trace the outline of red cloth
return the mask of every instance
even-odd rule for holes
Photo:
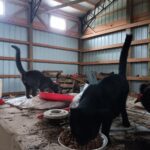
[[[3,99],[0,99],[0,105],[3,105],[5,103]]]
[[[138,94],[137,97],[136,101],[134,103],[140,102],[143,95],[144,94]]]

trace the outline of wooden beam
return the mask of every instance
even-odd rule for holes
[[[0,56],[0,60],[7,60],[12,61],[17,59],[14,57],[8,57]],[[21,58],[21,61],[31,61],[27,58]]]
[[[84,1],[86,0],[73,0],[75,1],[70,1],[63,4],[52,7],[48,10],[46,11],[43,12],[45,13],[50,13],[52,11],[62,8],[73,5],[74,4],[76,4]]]
[[[33,43],[33,46],[43,47],[53,49],[63,50],[68,51],[74,51],[79,52],[79,50],[78,49],[70,48],[63,47],[51,45],[47,44],[37,43]]]
[[[25,41],[18,40],[5,38],[0,38],[0,41],[3,42],[7,42],[11,43],[20,44],[29,45],[29,42]]]
[[[0,75],[0,78],[21,78],[21,75],[10,75],[6,74],[4,75]]]
[[[18,92],[3,92],[2,95],[4,96],[17,95],[24,95],[25,93],[25,91],[22,91]]]
[[[58,64],[62,64],[75,65],[79,65],[79,62],[74,62],[64,61],[50,60],[44,60],[38,59],[35,59],[31,60],[32,62],[45,63]]]
[[[118,64],[119,62],[119,60],[108,60],[110,61],[100,60],[102,61],[88,62],[84,62],[80,63],[81,66],[94,65],[105,65],[114,64]],[[139,63],[146,62],[150,62],[150,58],[128,58],[128,63]]]
[[[35,59],[21,58],[21,61],[31,62],[44,63],[59,64],[63,64],[74,65],[78,65],[81,63],[77,62],[63,61],[51,60],[47,60]],[[0,56],[0,60],[4,60],[13,61],[17,59],[14,57],[8,57]]]
[[[84,53],[89,52],[98,51],[112,49],[117,48],[121,48],[123,45],[123,43],[118,43],[120,44],[114,44],[105,46],[97,47],[99,48],[94,48],[84,49],[80,51]],[[132,41],[131,45],[133,46],[137,45],[148,44],[150,41],[150,39],[145,39],[143,40],[138,40]]]
[[[88,11],[82,7],[82,6],[78,4],[74,4],[68,7],[70,7],[76,9],[81,12],[84,13],[86,13]],[[55,0],[56,2],[63,3],[63,4],[67,1],[63,0]]]
[[[28,26],[29,24],[28,33],[28,39],[29,43],[28,48],[28,54],[27,52],[28,56],[28,57],[30,60],[33,59],[33,25],[31,19],[33,9],[32,11],[32,9],[31,2],[29,6],[28,17],[27,16],[28,20]],[[33,70],[33,65],[32,61],[29,61],[28,64],[28,70]]]
[[[68,13],[64,12],[60,10],[58,11],[60,12],[56,11],[58,12],[51,12],[51,14],[53,14],[58,15],[67,19],[79,22],[79,18],[76,16],[74,16]],[[19,6],[27,7],[28,8],[29,4],[28,6],[28,1],[27,0],[23,1],[17,0],[7,0],[7,2],[12,3]],[[50,9],[50,8],[45,7],[47,6],[41,5],[40,4],[39,11],[40,13],[38,14],[43,13],[45,12],[43,11]]]
[[[117,27],[112,28],[107,30],[108,29],[106,29],[102,31],[94,33],[96,34],[83,35],[81,38],[82,39],[86,39],[91,38],[102,35],[115,32],[118,31],[124,30],[130,28],[132,28],[145,25],[150,24],[150,19],[148,20],[142,21],[129,24],[122,25]]]
[[[40,22],[44,25],[44,26],[48,31],[49,28],[40,15],[36,14],[38,15],[36,16]]]
[[[143,76],[139,77],[141,76],[137,77],[133,76],[128,76],[127,78],[128,80],[137,81],[150,81],[150,77],[148,76]]]

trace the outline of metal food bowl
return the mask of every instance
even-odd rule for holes
[[[63,109],[51,109],[47,111],[45,111],[43,115],[44,115],[44,118],[49,119],[63,119],[67,117],[69,113],[69,112]]]
[[[102,133],[100,133],[101,138],[103,139],[103,142],[102,146],[96,149],[90,149],[93,150],[104,150],[106,148],[108,141],[107,137]],[[67,150],[76,150],[78,149],[73,149],[66,146],[62,143],[60,139],[61,137],[61,135],[59,135],[58,139],[58,143],[64,148]]]

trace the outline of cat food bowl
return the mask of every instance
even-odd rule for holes
[[[62,94],[56,93],[42,92],[40,92],[39,95],[40,98],[48,101],[67,101],[72,102],[72,101],[74,97],[73,95]]]
[[[64,119],[68,116],[69,112],[63,109],[50,109],[52,110],[45,111],[43,114],[44,118],[49,119]]]
[[[87,145],[82,146],[78,145],[74,138],[73,137],[70,131],[70,129],[66,129],[59,135],[58,140],[58,142],[61,146],[67,150],[76,150],[80,149],[89,150],[103,150],[105,149],[108,142],[107,138],[104,134],[100,133],[95,139],[90,141]]]

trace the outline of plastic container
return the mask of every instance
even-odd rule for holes
[[[55,93],[41,92],[40,91],[39,97],[42,99],[49,101],[67,101],[72,102],[72,101],[74,97],[73,95],[61,94]]]
[[[93,150],[104,150],[106,148],[108,141],[107,137],[103,134],[101,132],[100,134],[103,140],[103,142],[102,146],[96,149],[90,149]],[[61,143],[60,139],[60,135],[58,138],[58,142],[61,146],[67,150],[75,150],[77,149],[72,149],[68,147]]]

